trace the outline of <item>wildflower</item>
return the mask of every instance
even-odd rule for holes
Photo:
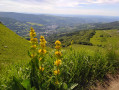
[[[40,46],[44,48],[45,48],[46,44],[45,46],[45,43],[41,43],[40,41]]]
[[[59,65],[61,64],[61,60],[60,59],[62,55],[61,50],[60,52],[61,47],[61,43],[58,39],[55,43],[56,47],[55,45],[56,50],[55,54],[57,59],[54,63],[54,65],[56,65],[57,70],[54,71],[55,76],[56,75],[60,74]],[[60,77],[56,76],[56,80],[55,84],[59,84],[58,80],[59,78]]]
[[[59,68],[58,70],[55,70],[54,73],[56,75],[58,75],[60,72]]]
[[[41,36],[40,39],[44,39],[44,36]]]
[[[32,59],[34,56],[32,53],[31,55]]]
[[[40,39],[40,42],[46,43],[46,40],[44,39]]]
[[[32,49],[36,49],[37,46],[36,45],[32,45],[31,49],[32,47]]]
[[[61,43],[58,39],[55,43],[55,45],[61,45]]]
[[[40,66],[39,69],[39,70],[43,72],[44,70],[44,68]]]
[[[30,36],[33,37],[37,36],[36,35],[36,32],[30,32]]]
[[[61,60],[59,59],[55,61],[54,64],[55,65],[58,67],[61,63]]]
[[[55,46],[55,48],[59,50],[61,47],[62,46]]]
[[[44,49],[40,49],[38,52],[41,54],[45,54],[46,52],[46,50]]]
[[[36,36],[36,34],[35,30],[31,27],[30,34],[31,39],[32,38]]]
[[[30,31],[33,32],[34,32],[34,30],[31,26]]]
[[[37,38],[32,38],[30,39],[31,43],[37,43],[38,42]]]
[[[59,51],[56,51],[55,54],[57,57],[61,57],[62,55],[63,54]]]

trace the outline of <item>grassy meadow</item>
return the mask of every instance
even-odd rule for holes
[[[88,42],[92,43],[92,45],[87,45],[73,44],[73,43],[67,47],[62,48],[62,43],[58,41],[54,43],[54,48],[50,48],[45,45],[47,41],[46,42],[44,37],[40,37],[40,42],[39,44],[35,38],[35,33],[32,29],[30,33],[31,37],[31,40],[30,38],[31,43],[20,37],[11,31],[6,27],[4,25],[0,24],[0,62],[1,60],[0,67],[0,90],[53,90],[86,90],[92,88],[93,88],[94,84],[98,81],[102,83],[106,79],[106,75],[108,74],[112,74],[116,73],[116,72],[119,67],[119,52],[119,39],[118,41],[119,35],[119,31],[117,30],[97,30],[95,31],[95,35],[92,36]]]

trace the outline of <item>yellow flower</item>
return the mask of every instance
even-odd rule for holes
[[[61,57],[62,55],[63,54],[59,51],[56,51],[55,54],[56,56]]]
[[[36,35],[36,34],[35,30],[31,27],[30,33],[30,37],[35,37]]]
[[[36,35],[36,32],[30,32],[30,36],[33,37],[37,36]]]
[[[44,39],[44,36],[41,36],[40,39]]]
[[[55,61],[54,64],[54,65],[59,66],[61,64],[61,60],[59,59]]]
[[[32,38],[30,39],[31,43],[37,43],[37,41],[38,43],[37,38]]]
[[[59,50],[60,48],[61,50],[61,46],[55,46],[55,48]]]
[[[57,45],[61,45],[61,43],[58,39],[55,43]]]
[[[32,59],[34,56],[32,53],[31,55]]]
[[[43,72],[44,70],[44,68],[40,66],[39,69],[39,70]]]
[[[45,43],[46,43],[46,40],[44,39],[40,39],[40,42]]]
[[[41,42],[40,41],[40,46],[43,47],[45,47],[45,43]]]
[[[36,49],[37,46],[36,45],[32,45],[32,48],[35,49]]]
[[[30,32],[34,32],[34,30],[31,26],[30,31]]]
[[[60,72],[59,68],[58,70],[55,70],[54,73],[56,75],[58,75]]]
[[[46,50],[44,49],[40,49],[38,52],[41,54],[45,54],[46,52]]]

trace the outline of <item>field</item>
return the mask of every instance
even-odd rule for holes
[[[2,64],[1,62],[0,64],[1,68],[0,75],[0,89],[3,90],[9,89],[12,90],[39,90],[37,89],[44,90],[51,90],[55,89],[66,90],[72,90],[70,89],[81,90],[86,89],[93,88],[94,84],[98,81],[102,83],[106,79],[106,75],[108,74],[112,74],[116,73],[118,68],[119,68],[119,54],[118,56],[119,48],[119,44],[118,37],[119,39],[119,34],[118,30],[96,30],[95,36],[94,34],[90,39],[90,43],[92,43],[92,45],[88,45],[72,44],[67,47],[66,47],[59,49],[62,45],[58,40],[54,45],[55,48],[50,48],[45,46],[44,44],[46,44],[45,40],[42,36],[40,39],[41,42],[40,45],[35,42],[31,40],[31,45],[29,42],[22,38],[17,35],[1,24],[0,25],[0,31],[1,37],[0,42],[1,40],[0,47],[0,56]],[[34,34],[31,34],[32,38],[34,38]],[[28,50],[30,51],[28,54]]]

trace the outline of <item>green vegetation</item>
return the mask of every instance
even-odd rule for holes
[[[69,34],[65,33],[61,34],[53,35],[47,38],[48,42],[49,40],[49,45],[53,45],[56,40],[60,40],[62,42],[62,46],[65,47],[70,45],[72,40],[74,41],[74,44],[79,44],[88,45],[92,45],[92,43],[90,43],[90,38],[94,36],[92,35],[95,35],[95,30],[83,30],[85,31],[80,31],[72,33],[67,33]]]
[[[47,45],[50,45],[54,48],[46,48],[46,42],[43,36],[40,37],[40,46],[37,39],[36,37],[35,39],[36,34],[33,29],[33,27],[30,33],[31,40],[30,38],[31,43],[16,34],[9,29],[1,23],[0,24],[0,90],[51,90],[55,89],[64,90],[79,89],[83,90],[84,89],[88,89],[92,88],[97,81],[103,82],[106,78],[107,73],[108,74],[114,74],[119,68],[119,44],[118,40],[119,36],[119,30],[91,30],[79,31],[71,33],[65,33],[54,35],[51,36],[46,39],[47,41]],[[19,22],[15,23],[20,26]],[[29,23],[34,25],[37,23]],[[55,43],[56,40],[60,40],[56,42]],[[53,45],[55,44],[56,46]]]
[[[4,72],[4,69],[8,64],[18,62],[25,62],[27,61],[28,63],[29,57],[27,55],[27,51],[28,53],[30,43],[26,40],[16,34],[1,23],[0,24],[0,73],[2,69]]]
[[[28,22],[27,23],[32,25],[43,26],[43,24],[34,23]]]
[[[114,47],[118,48],[119,42],[118,43],[119,34],[119,30],[96,30],[96,34],[90,39],[90,42],[94,45],[100,46],[107,47],[111,45]]]
[[[0,12],[0,21],[5,25],[12,30],[17,34],[21,36],[26,38],[26,39],[30,38],[28,37],[29,33],[29,30],[32,25],[36,31],[38,36],[39,35],[44,35],[48,36],[52,34],[72,32],[76,31],[85,30],[90,30],[88,29],[95,30],[104,30],[115,29],[119,29],[119,21],[118,23],[119,18],[118,17],[114,17],[96,16],[79,16],[69,17],[49,15],[37,15],[29,14],[6,12]],[[46,33],[46,34],[43,33],[47,32]]]
[[[111,74],[116,73],[116,71],[119,67],[119,62],[117,50],[119,50],[117,44],[119,44],[115,38],[119,38],[118,30],[96,31],[92,30],[88,31],[83,31],[69,34],[65,34],[64,36],[56,38],[56,40],[60,38],[60,42],[63,37],[65,41],[69,42],[68,43],[72,40],[74,40],[74,43],[77,43],[76,41],[81,40],[87,41],[92,43],[92,45],[80,45],[78,41],[78,43],[79,44],[72,44],[71,43],[69,47],[61,48],[60,50],[60,45],[61,45],[65,43],[66,42],[62,42],[62,44],[58,41],[56,44],[56,49],[49,49],[45,48],[45,44],[46,42],[42,36],[40,39],[40,46],[38,45],[37,40],[35,37],[34,39],[35,33],[33,29],[31,34],[30,32],[31,37],[30,42],[31,40],[32,44],[31,50],[29,44],[25,39],[21,40],[19,36],[19,45],[14,45],[13,50],[18,46],[23,43],[23,45],[27,45],[22,52],[23,55],[23,53],[25,54],[24,58],[28,57],[27,56],[25,51],[28,47],[30,50],[31,51],[27,54],[31,57],[31,61],[28,62],[30,63],[17,63],[13,65],[7,66],[6,66],[4,70],[5,72],[0,75],[0,89],[3,90],[9,89],[12,90],[40,90],[38,89],[45,90],[50,90],[54,89],[65,90],[70,89],[68,90],[75,89],[87,89],[92,88],[94,84],[98,81],[102,82],[106,77],[107,74]],[[16,40],[18,36],[15,34],[11,34],[9,35],[7,31],[14,33],[1,24],[2,30],[5,29],[6,31],[7,29],[6,34],[3,35],[8,35],[11,37],[7,37],[4,39],[8,40],[13,37],[15,38],[14,40]],[[19,59],[23,59],[19,57],[15,59],[21,60]],[[20,54],[21,54],[21,52],[20,53],[16,51],[15,53]],[[108,45],[109,43],[111,44],[113,41],[112,45]],[[20,49],[20,51],[23,50],[24,49]],[[14,41],[15,44],[15,42],[17,43],[18,42]],[[109,46],[110,47],[105,46],[107,45]],[[16,38],[15,37],[14,35],[16,35]],[[10,52],[5,52],[8,53]],[[15,61],[10,61],[13,62]]]

